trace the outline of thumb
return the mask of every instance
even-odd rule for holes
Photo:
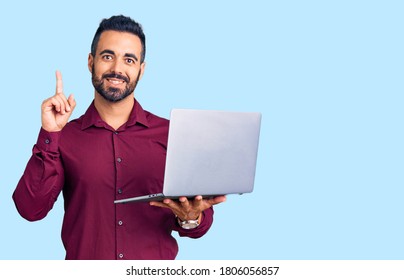
[[[76,105],[76,100],[75,102],[74,95],[72,94],[70,94],[67,101],[68,101],[69,105],[71,108],[71,112],[73,111]]]

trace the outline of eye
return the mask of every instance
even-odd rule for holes
[[[133,59],[129,58],[127,58],[126,61],[128,64],[134,64],[135,62]]]
[[[112,60],[112,56],[110,55],[105,55],[101,57],[105,60]]]

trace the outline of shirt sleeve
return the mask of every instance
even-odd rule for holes
[[[64,182],[64,173],[59,151],[58,147],[61,132],[48,132],[41,128],[37,142],[34,146],[32,151],[32,155],[28,162],[25,170],[13,194],[13,199],[17,209],[22,217],[30,221],[35,221],[44,218],[52,208],[57,199],[62,189]]]
[[[176,221],[174,230],[178,231],[179,235],[183,237],[198,238],[202,237],[203,235],[207,233],[211,226],[213,222],[213,216],[214,212],[213,207],[212,207],[202,212],[203,217],[202,221],[200,225],[194,229],[183,229]]]

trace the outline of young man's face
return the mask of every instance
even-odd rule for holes
[[[139,37],[131,33],[114,31],[104,31],[101,35],[97,47],[95,56],[89,55],[88,64],[89,69],[92,74],[92,80],[95,90],[108,101],[112,102],[116,102],[121,100],[132,94],[139,80],[143,74],[145,63],[140,63],[142,47]]]

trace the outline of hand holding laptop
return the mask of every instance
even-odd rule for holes
[[[226,201],[226,196],[220,196],[208,198],[204,199],[202,196],[198,195],[193,200],[189,200],[185,197],[180,197],[179,200],[174,200],[166,198],[161,202],[154,201],[150,202],[150,205],[160,207],[167,208],[171,209],[176,216],[182,221],[191,220],[197,220],[202,217],[201,213],[205,210],[215,205]],[[201,221],[199,219],[199,224]]]

